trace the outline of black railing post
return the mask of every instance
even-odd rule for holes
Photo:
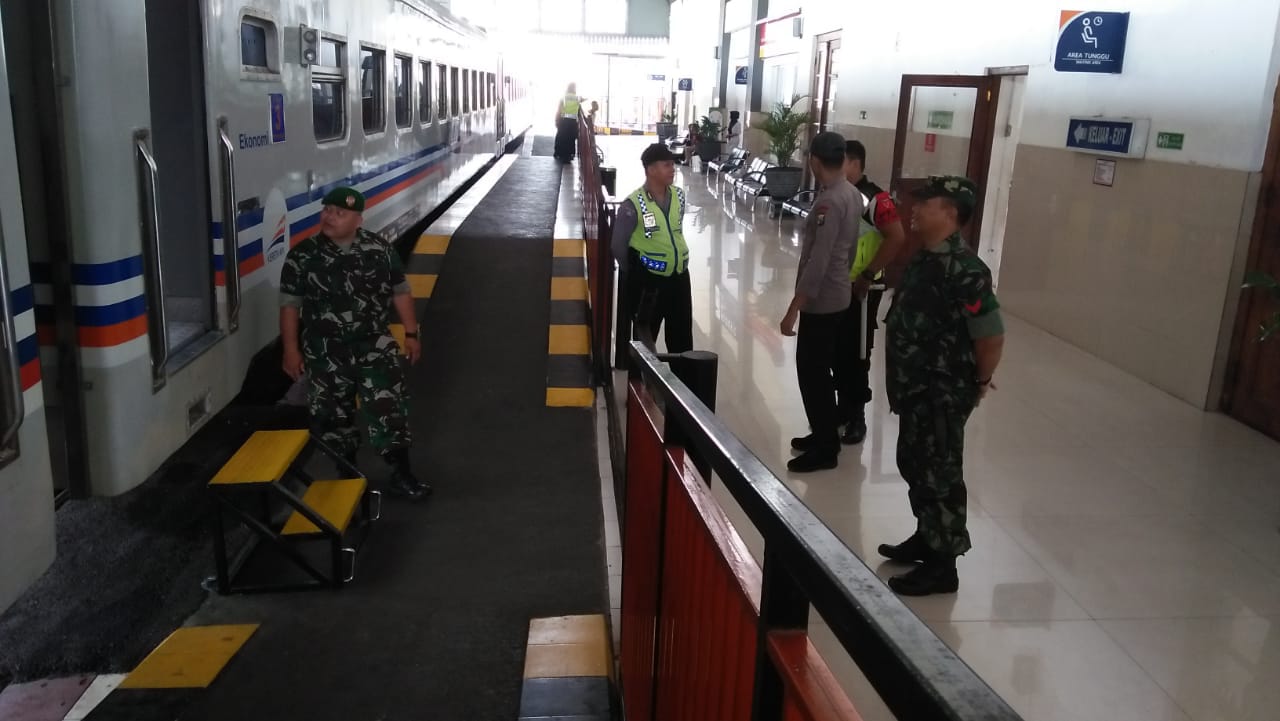
[[[758,628],[752,712],[752,721],[780,721],[783,717],[784,684],[769,655],[768,636],[773,630],[794,630],[807,631],[810,604],[803,591],[786,568],[783,561],[766,541],[762,572],[761,607]]]
[[[715,352],[694,350],[678,354],[662,354],[658,356],[661,361],[669,363],[673,372],[711,412],[715,410],[718,372],[718,356]],[[710,486],[712,469],[708,460],[692,447],[692,443],[681,442],[694,465],[699,471],[706,483]],[[682,442],[688,436],[679,438]]]

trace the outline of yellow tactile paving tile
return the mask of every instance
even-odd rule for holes
[[[175,631],[138,665],[119,686],[123,689],[202,688],[209,686],[225,666],[257,629],[258,624],[245,624],[179,628]]]
[[[413,253],[417,254],[444,254],[450,242],[450,236],[444,235],[423,234],[415,246]]]
[[[594,390],[590,388],[552,388],[546,390],[546,407],[590,407],[594,405],[595,399]]]
[[[531,645],[527,647],[524,678],[606,677],[610,675],[608,652],[608,646],[603,644],[585,644]]]
[[[304,430],[285,430],[281,431],[258,431],[232,456],[211,481],[209,485],[231,485],[249,483],[271,483],[279,479],[308,442],[309,432]]]
[[[552,277],[551,282],[551,300],[585,300],[588,296],[588,288],[586,279],[581,277]]]
[[[410,285],[413,297],[419,299],[430,298],[433,292],[438,276],[431,274],[406,274],[406,278]]]
[[[609,637],[605,617],[601,614],[566,616],[531,619],[528,637],[528,645],[534,645],[588,643],[608,643]]]
[[[554,355],[586,355],[590,353],[589,334],[588,327],[582,323],[573,325],[549,325],[549,334],[548,353]]]
[[[585,251],[585,241],[581,240],[554,240],[553,257],[564,257],[579,258],[584,257]]]

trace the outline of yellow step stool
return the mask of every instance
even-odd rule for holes
[[[340,533],[345,533],[359,505],[364,497],[368,482],[362,478],[329,481],[316,481],[307,490],[301,499],[303,504],[317,513]],[[321,529],[296,509],[289,517],[281,531],[281,535],[301,535],[321,533]]]

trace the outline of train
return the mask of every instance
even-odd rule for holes
[[[394,239],[404,234],[521,139],[532,122],[530,86],[489,35],[428,0],[110,0],[0,0],[3,44],[0,54],[0,248],[3,352],[0,361],[0,611],[51,564],[55,554],[55,500],[60,494],[113,496],[141,484],[237,394],[254,358],[278,339],[278,278],[288,248],[317,231],[321,197],[334,186],[353,185],[366,195],[365,227]]]

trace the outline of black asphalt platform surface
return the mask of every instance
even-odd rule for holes
[[[533,142],[531,151],[531,155],[535,157],[553,157],[555,150],[555,139],[554,135],[534,135]]]
[[[354,582],[342,590],[212,598],[193,619],[193,623],[257,623],[261,626],[200,701],[181,715],[184,721],[263,719],[403,720],[418,719],[511,721],[518,715],[528,623],[531,617],[609,612],[602,515],[592,411],[544,407],[552,238],[561,172],[552,158],[520,158],[453,236],[444,268],[422,321],[426,357],[411,373],[415,469],[435,486],[434,496],[416,505],[387,496],[382,516],[361,553]],[[366,450],[360,459],[375,488],[381,487],[388,471]]]
[[[202,581],[212,573],[211,502],[204,485],[255,428],[306,427],[306,414],[298,409],[232,407],[212,419],[149,480],[120,497],[70,500],[56,513],[57,555],[52,567],[0,616],[0,688],[12,683],[72,674],[128,671],[207,600]]]

